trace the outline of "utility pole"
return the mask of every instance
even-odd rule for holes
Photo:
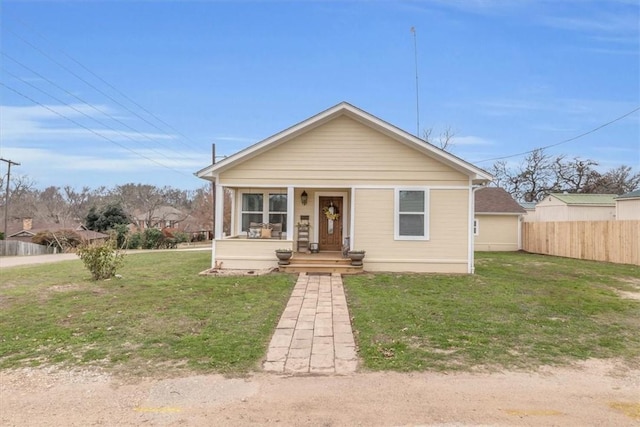
[[[414,48],[415,70],[415,75],[416,97],[416,115],[417,127],[416,136],[420,139],[420,129],[419,118],[420,114],[419,107],[419,92],[418,69],[417,45],[417,39],[415,27],[411,26],[411,31],[413,35],[414,43]]]
[[[2,158],[0,160],[6,162],[8,166],[7,177],[6,191],[5,195],[4,218],[4,238],[6,239],[8,236],[7,228],[8,212],[9,197],[10,187],[10,176],[11,166],[14,165],[18,166],[21,164],[16,162]]]

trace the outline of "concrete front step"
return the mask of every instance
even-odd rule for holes
[[[307,263],[305,259],[305,262],[292,263],[285,266],[279,266],[279,271],[290,273],[320,273],[353,274],[361,273],[363,270],[362,266],[351,266],[348,259],[346,264],[341,264],[331,263],[327,264],[315,263]]]

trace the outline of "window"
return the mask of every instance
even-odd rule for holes
[[[251,222],[258,223],[282,223],[282,231],[286,233],[287,215],[287,195],[275,193],[242,193],[242,208],[241,215],[242,227],[241,231],[247,231]]]
[[[269,223],[282,223],[282,231],[286,233],[287,213],[287,194],[269,194]]]
[[[263,219],[263,194],[259,193],[244,193],[242,196],[242,231],[247,231],[251,222],[260,223],[264,222]]]
[[[479,222],[477,218],[473,220],[473,230],[474,236],[480,235],[479,234]]]
[[[428,191],[423,189],[396,189],[395,206],[396,215],[395,222],[395,236],[396,240],[428,240]]]

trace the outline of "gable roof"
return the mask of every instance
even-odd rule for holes
[[[475,191],[475,213],[489,213],[512,214],[522,214],[526,213],[525,209],[516,202],[511,195],[502,188],[494,187],[486,187]]]
[[[8,224],[8,233],[7,238],[26,237],[33,237],[37,234],[43,232],[57,232],[63,230],[71,230],[75,232],[84,240],[106,239],[110,235],[90,230],[88,230],[84,224],[73,221],[68,222],[68,224],[62,224],[48,221],[36,220],[32,219],[31,223],[32,227],[28,229],[24,228],[24,223],[22,219],[18,220],[15,220]]]
[[[617,196],[614,194],[578,194],[570,193],[551,193],[550,195],[567,204],[567,205],[598,206],[615,206],[614,198]]]
[[[614,198],[617,200],[626,199],[631,199],[640,198],[640,189],[634,191],[627,193]]]
[[[470,177],[474,183],[485,183],[492,180],[492,176],[487,172],[453,155],[430,144],[425,141],[346,102],[342,102],[251,146],[220,161],[202,169],[194,174],[200,178],[215,181],[218,174],[289,140],[307,132],[340,116],[346,116],[387,136],[399,142],[411,147],[424,154],[445,163],[454,169]]]
[[[524,208],[526,210],[534,210],[536,206],[537,203],[535,202],[519,202],[520,206]]]

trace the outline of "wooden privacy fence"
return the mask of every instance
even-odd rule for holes
[[[55,249],[51,247],[14,240],[2,240],[0,243],[0,256],[15,256],[36,255],[51,254],[55,253]]]
[[[561,222],[523,222],[522,239],[523,249],[528,252],[566,257],[609,262],[615,263],[640,265],[640,220],[618,220],[614,221],[583,221]]]

